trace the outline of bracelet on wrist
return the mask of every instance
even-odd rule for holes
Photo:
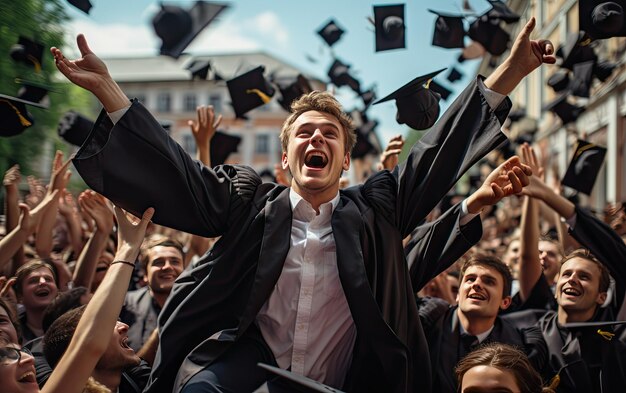
[[[120,260],[115,260],[117,261],[113,261],[110,265],[117,264],[123,264],[131,266],[134,270],[135,265],[136,264],[128,261]]]

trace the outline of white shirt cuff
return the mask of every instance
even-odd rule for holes
[[[565,221],[569,227],[573,229],[575,227],[577,218],[577,214],[575,212],[572,216],[566,219],[565,220]]]
[[[459,222],[461,226],[462,226],[468,223],[475,217],[479,214],[477,213],[469,213],[467,205],[467,199],[464,199],[461,204],[461,211],[462,211]]]
[[[497,109],[505,98],[506,96],[490,89],[485,86],[483,80],[479,78],[478,83],[483,92],[485,99],[492,110]]]
[[[111,120],[114,125],[120,120],[129,109],[131,105],[129,104],[128,106],[113,112],[109,113],[107,111],[107,114]]]

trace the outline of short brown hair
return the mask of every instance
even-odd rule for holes
[[[502,370],[510,371],[513,375],[521,393],[530,393],[553,392],[552,389],[542,387],[542,379],[538,372],[534,369],[526,355],[521,351],[509,345],[495,342],[480,347],[476,350],[471,352],[459,362],[455,370],[457,376],[458,386],[458,391],[461,391],[463,376],[472,368],[478,366],[489,366]]]
[[[86,305],[73,309],[65,313],[55,320],[43,336],[43,352],[46,359],[53,369],[57,364],[67,349],[76,330],[78,324],[86,308]]]
[[[469,267],[477,265],[478,266],[483,266],[491,268],[497,271],[503,277],[503,298],[511,295],[511,290],[513,278],[509,267],[500,259],[494,256],[478,253],[473,255],[466,261],[462,265],[460,272],[461,282],[463,279],[466,271]]]
[[[143,243],[141,247],[139,259],[141,269],[145,272],[147,272],[147,270],[149,259],[149,250],[155,247],[159,246],[168,247],[172,247],[176,249],[180,252],[184,261],[185,254],[182,243],[176,240],[169,237],[157,234],[147,238]]]
[[[56,272],[54,268],[48,263],[42,260],[33,260],[19,267],[15,274],[16,280],[14,286],[15,291],[17,295],[21,296],[23,287],[23,280],[31,273],[43,267],[44,267],[50,270],[58,287]]]
[[[610,274],[608,270],[605,265],[600,262],[588,249],[578,249],[565,256],[561,261],[561,267],[559,270],[559,274],[560,276],[560,271],[564,263],[574,258],[581,258],[589,261],[597,265],[601,273],[600,277],[599,288],[599,292],[607,292],[610,284]]]
[[[314,91],[300,97],[299,99],[293,101],[291,105],[291,115],[287,118],[283,124],[280,135],[281,143],[283,152],[286,152],[289,140],[289,134],[292,126],[297,119],[299,117],[306,112],[315,111],[328,114],[336,118],[342,126],[344,134],[345,152],[350,153],[356,142],[356,135],[355,128],[351,119],[343,110],[341,106],[334,96],[327,92]]]

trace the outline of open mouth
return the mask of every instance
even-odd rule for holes
[[[484,295],[477,293],[471,293],[468,297],[469,299],[480,300],[486,300],[486,297]]]
[[[129,349],[132,350],[132,349],[128,344],[128,337],[126,337],[121,341],[120,346],[125,349]]]
[[[305,166],[312,168],[321,169],[325,167],[328,163],[328,159],[324,153],[318,151],[314,151],[307,154],[305,158]]]
[[[50,290],[47,288],[39,288],[34,292],[35,296],[42,298],[43,298],[47,297],[50,293]]]
[[[574,288],[570,287],[563,289],[562,293],[569,296],[580,296],[581,294],[582,293],[578,290]]]
[[[19,384],[20,383],[36,383],[36,380],[35,373],[31,371],[29,371],[25,373],[18,379]]]

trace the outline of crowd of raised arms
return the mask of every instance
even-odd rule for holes
[[[0,250],[0,392],[284,392],[303,391],[392,392],[622,392],[626,383],[626,294],[626,212],[623,204],[607,206],[602,216],[562,196],[556,175],[543,166],[546,159],[529,144],[520,145],[514,157],[482,159],[507,138],[508,95],[524,77],[545,63],[555,63],[551,42],[529,38],[536,22],[532,18],[518,35],[509,56],[489,77],[477,77],[440,119],[412,148],[405,162],[397,162],[405,143],[401,136],[391,138],[375,172],[361,184],[347,184],[341,175],[350,168],[355,129],[331,93],[314,91],[296,99],[281,131],[282,155],[271,183],[264,183],[252,168],[238,165],[211,166],[210,143],[222,117],[209,106],[199,107],[189,129],[197,143],[198,157],[191,157],[172,141],[138,100],[129,101],[81,34],[76,41],[82,58],[70,61],[58,48],[51,48],[58,70],[71,82],[94,93],[107,113],[72,160],[56,152],[48,184],[28,176],[28,193],[21,192],[22,177],[17,164],[4,173],[5,210]],[[487,168],[479,185],[469,195],[444,197],[467,169],[481,160]],[[67,190],[71,162],[90,188],[76,195]]]

